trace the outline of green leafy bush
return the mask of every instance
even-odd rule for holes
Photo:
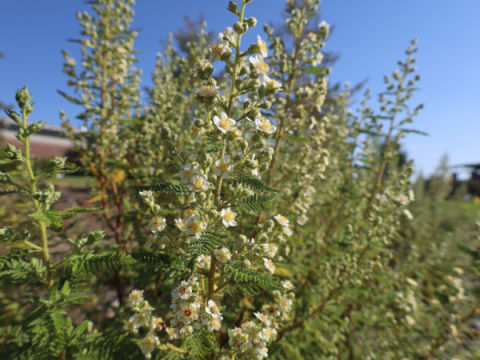
[[[6,216],[1,228],[0,283],[2,290],[0,318],[0,356],[7,359],[312,359],[475,359],[480,349],[475,320],[480,313],[479,275],[479,230],[474,224],[472,212],[460,211],[465,204],[447,198],[450,188],[444,166],[428,182],[412,180],[413,166],[399,152],[404,135],[418,132],[407,127],[423,106],[410,107],[419,77],[415,67],[416,40],[409,46],[398,70],[385,77],[386,91],[378,95],[378,112],[372,109],[368,90],[357,111],[351,108],[352,89],[348,86],[327,86],[330,69],[322,65],[330,26],[318,20],[319,0],[287,1],[285,31],[277,31],[266,25],[254,44],[242,44],[244,33],[258,30],[256,18],[247,16],[249,0],[230,1],[227,9],[239,19],[210,42],[204,25],[176,47],[171,39],[157,60],[152,87],[140,93],[140,71],[134,67],[133,0],[100,0],[93,2],[93,15],[80,12],[82,61],[77,61],[64,52],[64,70],[75,93],[58,92],[67,100],[81,107],[82,131],[77,131],[62,112],[64,131],[76,143],[82,173],[92,178],[87,208],[55,209],[62,194],[46,179],[76,171],[64,158],[55,157],[45,164],[36,164],[30,153],[30,138],[45,125],[26,121],[33,111],[32,95],[25,86],[15,94],[19,112],[5,111],[20,127],[21,150],[8,143],[2,164],[19,163],[14,173],[0,172],[2,207],[19,209],[15,219]]]

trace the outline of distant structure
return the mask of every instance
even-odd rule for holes
[[[74,158],[74,154],[73,149],[74,147],[72,141],[62,135],[63,130],[61,127],[46,125],[42,130],[32,136],[30,144],[31,150],[31,154],[40,158],[49,158],[55,156]],[[19,130],[19,125],[11,121],[7,120],[3,121],[3,127],[0,119],[0,139],[3,140],[3,147],[5,147],[8,142],[18,148],[22,148],[22,145],[20,144],[15,136]]]
[[[472,195],[476,196],[480,196],[480,163],[475,164],[467,164],[452,166],[452,168],[462,168],[470,170],[470,178],[464,181],[458,180],[457,175],[454,171],[453,175],[453,181],[454,189],[458,188],[462,183],[467,183],[467,191]]]

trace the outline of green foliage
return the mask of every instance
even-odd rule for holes
[[[167,193],[171,193],[177,195],[186,195],[190,194],[190,190],[189,190],[182,184],[175,185],[169,184],[157,184],[153,185],[149,185],[137,186],[140,191],[150,191]]]
[[[130,256],[134,259],[140,263],[155,267],[155,271],[165,273],[165,278],[177,277],[181,278],[191,274],[193,272],[193,268],[187,266],[184,261],[183,261],[177,257],[172,257],[166,254],[158,253],[159,254],[154,254],[146,252],[140,253],[135,253]]]
[[[190,354],[193,359],[205,360],[209,360],[212,356],[218,349],[218,345],[216,341],[215,337],[212,333],[205,330],[200,331],[196,332],[188,338],[187,342],[187,346]]]
[[[281,288],[280,282],[277,278],[265,273],[262,273],[253,269],[245,268],[241,261],[237,260],[225,266],[222,275],[224,276],[228,276],[229,282],[229,290],[232,292],[239,292],[243,293],[247,296],[252,296],[258,294],[259,291],[263,289],[277,289]]]
[[[242,174],[229,181],[234,186],[241,185],[254,191],[261,192],[273,192],[277,193],[280,191],[270,187],[261,180],[253,176],[246,174]]]
[[[274,200],[275,202],[276,196],[274,195],[264,195],[254,194],[254,195],[244,198],[239,199],[236,203],[232,205],[232,206],[245,212],[260,212],[268,209],[273,206]]]
[[[103,270],[118,270],[136,263],[136,260],[129,255],[122,252],[111,251],[106,253],[97,255],[98,254],[89,253],[73,257],[69,262],[67,266],[71,267],[71,272],[74,273],[81,269],[88,273],[99,272]]]
[[[16,193],[20,193],[24,192],[23,190],[19,189],[14,189],[10,190],[1,190],[0,192],[0,196],[12,194]]]
[[[205,231],[198,240],[191,240],[189,247],[188,246],[187,256],[191,258],[188,264],[188,267],[193,269],[197,260],[200,255],[207,255],[211,253],[216,250],[219,246],[226,245],[225,241],[211,232]]]
[[[224,148],[225,146],[222,142],[216,141],[208,143],[207,144],[207,148],[206,152],[209,153],[218,151]]]
[[[78,213],[91,212],[100,210],[100,208],[94,208],[90,209],[82,208],[74,208],[67,210],[63,211],[55,210],[46,210],[39,212],[35,212],[28,215],[35,219],[44,223],[51,231],[59,232],[63,230],[63,219],[68,218]]]

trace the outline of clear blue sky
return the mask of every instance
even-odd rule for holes
[[[324,0],[320,7],[324,20],[337,27],[327,44],[327,50],[338,52],[341,58],[333,70],[332,80],[355,83],[367,78],[374,95],[383,90],[382,77],[396,68],[396,61],[401,58],[410,40],[415,37],[419,39],[418,68],[423,77],[416,100],[427,105],[414,126],[430,134],[427,138],[413,134],[404,141],[410,158],[415,158],[416,168],[430,174],[443,154],[449,154],[451,164],[480,162],[480,0]],[[33,92],[37,106],[32,120],[45,120],[52,124],[59,124],[59,110],[64,109],[71,119],[79,112],[77,107],[68,103],[56,93],[56,89],[67,90],[66,77],[61,73],[63,59],[60,50],[65,49],[74,55],[78,54],[77,44],[66,42],[70,38],[78,38],[80,28],[75,16],[76,11],[89,10],[89,6],[78,0],[17,0],[3,2],[0,26],[0,50],[6,57],[0,61],[0,100],[13,104],[15,90],[26,83]],[[138,56],[144,73],[143,85],[149,85],[156,52],[161,51],[160,40],[166,38],[169,31],[174,31],[182,26],[184,14],[196,19],[202,11],[209,28],[218,31],[233,24],[234,15],[226,11],[228,0],[211,0],[207,1],[189,0],[168,1],[158,0],[138,0],[134,27],[143,28],[135,47],[143,53]],[[247,7],[247,16],[255,16],[261,25],[266,22],[278,25],[282,18],[283,0],[255,0]],[[263,34],[262,26],[258,26],[250,35]]]

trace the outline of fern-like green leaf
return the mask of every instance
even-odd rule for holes
[[[68,270],[68,273],[75,273],[79,270],[83,270],[88,273],[92,273],[95,271],[100,271],[104,269],[113,270],[117,270],[136,263],[136,260],[131,257],[131,256],[124,253],[117,253],[116,251],[112,251],[104,254],[95,255],[91,253],[75,257],[70,260],[68,265],[71,269]]]
[[[188,195],[190,194],[190,190],[189,190],[182,184],[175,185],[169,184],[157,184],[153,185],[150,185],[138,186],[138,190],[143,191],[152,191],[157,192],[172,193],[178,195]]]
[[[63,211],[55,210],[47,210],[39,212],[35,212],[28,215],[31,217],[46,224],[49,229],[56,232],[59,232],[63,230],[63,219],[70,217],[76,214],[86,212],[90,212],[100,210],[100,208],[93,208],[89,209],[85,208],[73,208],[68,210]]]
[[[20,189],[13,189],[11,190],[1,190],[0,192],[0,196],[12,194],[17,193],[19,193],[26,192]]]
[[[47,176],[54,176],[58,174],[68,174],[73,173],[79,170],[81,168],[77,168],[75,169],[62,169],[64,170],[56,169],[48,170],[43,173]]]
[[[208,360],[212,359],[212,355],[218,350],[218,345],[215,337],[212,333],[202,329],[202,330],[195,332],[187,338],[187,347],[191,356],[197,360]]]
[[[188,275],[193,272],[193,268],[188,267],[182,260],[177,257],[172,257],[166,254],[155,254],[145,252],[141,253],[136,253],[131,255],[134,259],[143,264],[154,266],[156,267],[155,271],[164,272],[167,279],[174,276],[183,276]]]
[[[229,276],[229,289],[230,293],[241,292],[246,295],[251,296],[257,294],[262,289],[271,289],[269,288],[277,289],[282,288],[279,279],[268,274],[258,272],[252,269],[244,268],[241,261],[236,260],[224,267],[222,274],[222,276]]]
[[[189,268],[193,269],[197,260],[199,256],[204,254],[206,255],[217,249],[219,247],[226,244],[222,239],[208,231],[205,231],[199,239],[191,242],[187,252],[187,256],[191,258],[188,264]]]
[[[271,207],[276,199],[276,195],[264,195],[254,194],[254,195],[244,198],[238,200],[236,204],[232,205],[234,208],[239,209],[245,212],[260,212],[265,210]]]
[[[223,142],[217,141],[212,141],[214,142],[207,143],[207,153],[215,152],[220,150],[224,148],[225,146]]]
[[[234,186],[242,185],[245,187],[258,192],[272,192],[277,193],[280,191],[270,187],[261,180],[251,175],[246,174],[242,174],[229,181]]]

